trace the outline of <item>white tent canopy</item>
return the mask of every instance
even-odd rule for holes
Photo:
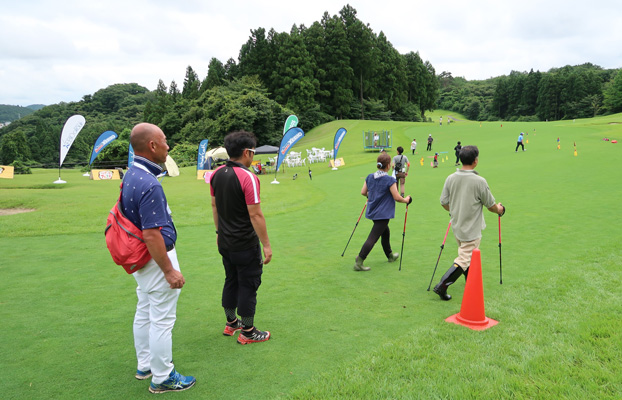
[[[209,158],[211,157],[214,161],[221,160],[225,160],[229,159],[229,156],[225,148],[221,146],[222,147],[215,148],[210,150],[206,152],[206,157]]]

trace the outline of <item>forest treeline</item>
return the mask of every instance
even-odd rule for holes
[[[622,69],[605,69],[589,63],[583,65],[554,68],[546,72],[535,71],[523,72],[513,71],[507,76],[502,76],[481,81],[467,81],[463,78],[453,77],[445,71],[438,76],[440,90],[438,104],[438,108],[459,112],[472,120],[502,120],[515,121],[519,120],[538,121],[585,118],[601,115],[622,112]]]
[[[130,128],[136,123],[146,121],[159,125],[168,137],[174,159],[189,160],[195,158],[198,144],[202,139],[209,139],[211,147],[220,145],[228,132],[239,129],[254,131],[260,144],[279,145],[284,120],[291,114],[298,115],[300,127],[307,131],[323,123],[336,119],[426,121],[425,112],[439,108],[462,113],[471,120],[549,120],[586,117],[622,111],[622,70],[606,70],[591,64],[558,68],[545,72],[512,72],[508,75],[481,81],[468,81],[445,71],[438,75],[430,62],[422,60],[417,51],[401,55],[382,32],[376,34],[369,25],[359,20],[355,9],[347,4],[336,16],[326,13],[309,27],[293,25],[289,33],[261,28],[251,30],[248,41],[241,46],[237,61],[232,58],[224,62],[212,57],[203,80],[191,66],[187,67],[183,83],[159,81],[154,92],[135,83],[112,85],[76,102],[51,105],[0,129],[0,163],[7,164],[17,161],[29,165],[58,166],[59,139],[63,124],[73,113],[85,116],[87,123],[76,139],[63,165],[86,165],[95,139],[107,129],[119,133],[119,137],[95,161],[101,165],[122,164],[127,158]]]

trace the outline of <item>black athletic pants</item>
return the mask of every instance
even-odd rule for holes
[[[359,256],[361,259],[365,260],[377,241],[381,236],[381,243],[385,254],[388,258],[392,251],[390,243],[390,230],[388,226],[390,219],[384,220],[374,220],[373,222],[374,224],[366,241],[362,247]]]
[[[427,147],[426,151],[427,149],[427,151],[431,151],[432,147],[432,143],[430,142],[428,142]]]
[[[257,291],[261,283],[261,277],[263,269],[263,263],[260,246],[258,243],[257,246],[249,249],[238,251],[228,251],[219,247],[219,253],[221,254],[226,276],[222,294],[222,307],[226,309],[237,309],[238,316],[245,317],[252,317],[255,315]]]
[[[524,144],[521,142],[517,142],[517,145],[515,151],[517,151],[520,145],[521,148],[522,147],[523,152],[524,150]]]

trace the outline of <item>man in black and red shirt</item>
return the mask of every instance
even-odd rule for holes
[[[260,181],[249,169],[254,156],[256,141],[254,134],[243,131],[235,131],[225,137],[224,144],[230,159],[213,173],[211,181],[212,208],[217,237],[218,248],[222,258],[226,276],[222,296],[222,304],[227,320],[223,335],[233,336],[236,331],[241,330],[237,341],[241,344],[261,342],[269,340],[271,332],[255,329],[254,322],[257,290],[261,283],[263,264],[268,264],[273,256],[267,232],[265,219],[260,206]],[[259,241],[263,246],[263,261]]]

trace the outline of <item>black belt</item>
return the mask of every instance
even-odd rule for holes
[[[175,248],[175,244],[173,242],[173,244],[166,246],[166,251],[168,252],[174,249]]]

